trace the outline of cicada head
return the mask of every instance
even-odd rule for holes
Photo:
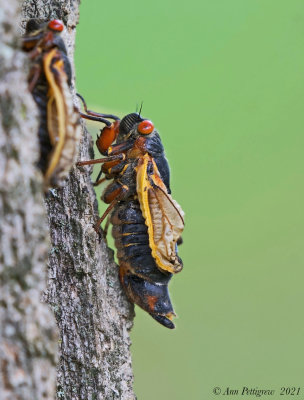
[[[137,113],[131,113],[122,118],[121,123],[120,121],[119,133],[117,141],[118,143],[121,142],[125,141],[130,137],[134,137],[134,127],[136,127],[139,123],[143,121],[143,118]]]
[[[58,46],[58,43],[56,41],[57,36],[63,31],[64,25],[62,21],[58,20],[52,20],[46,22],[40,19],[30,19],[27,23],[25,33],[23,37],[23,42],[22,47],[24,51],[31,51],[34,47],[38,46],[44,49],[50,48],[54,45]]]
[[[149,120],[145,119],[138,113],[132,113],[127,115],[121,120],[120,125],[119,133],[117,141],[119,143],[125,141],[129,139],[135,139],[142,135],[146,136],[151,134],[155,131],[154,124]]]

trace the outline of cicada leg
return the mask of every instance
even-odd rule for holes
[[[95,181],[93,184],[94,187],[99,185],[107,180],[106,176],[105,178],[100,179]]]
[[[104,195],[103,195],[105,203],[110,203],[108,207],[104,213],[94,225],[94,230],[98,233],[100,226],[100,225],[106,217],[111,211],[119,201],[123,199],[129,190],[128,186],[124,185],[119,185],[118,187],[114,188],[116,184],[114,181],[114,185],[112,183],[110,186],[106,191]],[[113,187],[114,189],[113,191],[112,189]]]
[[[107,166],[107,163],[112,164],[114,164],[113,165],[112,169],[118,165],[118,172],[122,169],[125,164],[124,159],[125,161],[125,154],[118,154],[120,155],[116,155],[101,159],[91,160],[79,162],[75,165],[80,166],[91,165],[100,163],[104,163],[105,166]],[[103,169],[105,168],[102,168],[99,173],[94,183],[93,182],[93,186],[97,186],[110,178],[108,177],[100,178],[103,172],[105,173],[109,172],[109,168]]]
[[[38,64],[34,64],[32,68],[31,67],[30,75],[29,84],[28,88],[30,92],[32,92],[37,83],[41,73],[41,68]]]
[[[86,118],[90,116],[97,117],[102,119],[106,118],[116,120],[120,120],[120,118],[114,115],[110,114],[101,113],[95,112],[91,110],[88,110],[86,102],[82,96],[78,93],[77,94],[77,95],[81,100],[83,104],[84,109],[86,113],[87,114],[80,113],[82,117],[96,121],[104,122],[104,120],[90,118]]]
[[[104,237],[106,240],[106,238],[108,231],[110,223],[110,218],[108,217],[103,231],[104,233]]]
[[[97,186],[107,180],[107,178],[105,177],[100,179],[101,176],[103,172],[101,169],[94,183],[93,182],[93,186]]]
[[[124,155],[126,154],[117,154],[119,155],[115,155],[104,158],[91,160],[84,161],[78,162],[75,164],[78,166],[91,165],[95,164],[104,163],[117,160],[124,160],[126,156]]]

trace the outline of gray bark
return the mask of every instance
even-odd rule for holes
[[[42,180],[34,165],[38,157],[38,145],[36,135],[32,134],[37,131],[37,114],[35,105],[27,89],[27,73],[24,67],[27,58],[18,50],[18,34],[16,21],[19,13],[17,1],[1,1],[0,6],[0,170],[0,327],[0,396],[1,400],[32,399],[53,399],[56,377],[57,332],[53,315],[48,306],[40,301],[41,293],[45,286],[45,267],[49,243],[47,222],[42,192]]]
[[[113,259],[113,253],[107,247],[104,241],[100,241],[92,226],[98,217],[96,197],[87,170],[74,168],[64,188],[49,191],[46,200],[51,245],[49,251],[47,288],[43,296],[53,310],[59,330],[59,363],[57,369],[57,399],[135,399],[132,388],[133,378],[131,364],[129,331],[132,327],[133,309],[122,291],[118,278],[118,269]],[[1,217],[8,219],[8,228],[0,222],[0,245],[5,255],[3,276],[7,293],[1,290],[0,312],[4,315],[1,326],[10,326],[8,322],[22,312],[24,320],[16,333],[12,334],[10,343],[16,347],[16,358],[25,353],[24,379],[28,381],[28,391],[20,392],[20,398],[29,399],[52,398],[55,357],[54,325],[48,308],[38,300],[43,286],[43,275],[46,257],[46,239],[48,235],[44,217],[41,177],[34,167],[37,156],[37,150],[35,110],[30,97],[27,93],[23,68],[24,56],[16,50],[16,29],[13,25],[17,18],[13,15],[9,15],[9,25],[13,32],[9,45],[15,49],[5,63],[0,65],[1,82],[1,105],[3,118],[2,127],[4,134],[0,144],[0,165],[5,174],[0,187]],[[78,0],[29,0],[22,4],[21,28],[29,18],[62,19],[66,26],[65,39],[72,65],[75,33],[78,16]],[[84,127],[79,159],[93,159],[92,142]],[[10,375],[5,354],[1,387],[8,387],[13,394],[16,387],[6,380]],[[20,341],[19,336],[29,330],[31,336]],[[11,299],[11,309],[5,304],[5,297]],[[6,6],[10,11],[13,7],[11,0]],[[27,275],[30,283],[21,284]],[[7,128],[7,115],[12,119]],[[8,80],[6,74],[16,74]],[[5,36],[1,35],[0,40],[5,42]],[[18,398],[16,394],[6,398]],[[7,333],[3,330],[1,340]],[[13,73],[10,65],[15,65]],[[18,294],[14,287],[18,284]]]

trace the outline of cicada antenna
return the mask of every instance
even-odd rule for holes
[[[141,116],[141,113],[143,105],[143,101],[142,100],[139,112],[139,116]]]

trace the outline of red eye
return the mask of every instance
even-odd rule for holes
[[[139,124],[137,129],[139,133],[144,134],[150,134],[154,129],[154,125],[151,121],[147,120],[144,120]]]
[[[62,32],[64,28],[64,23],[63,25],[62,21],[58,20],[53,20],[49,22],[48,25],[49,28],[55,31]]]

